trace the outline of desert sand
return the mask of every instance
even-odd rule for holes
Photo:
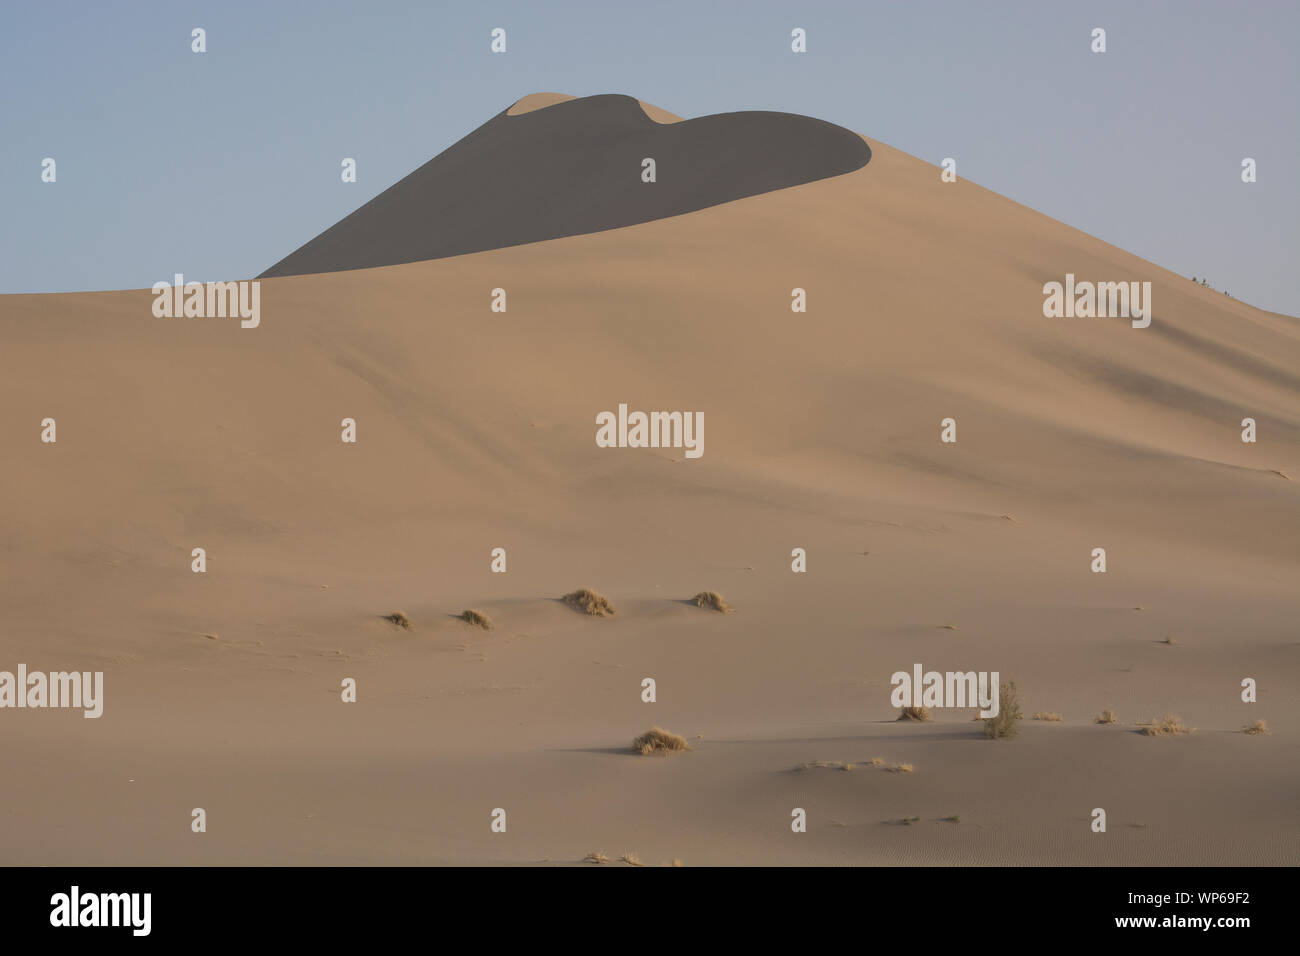
[[[633,852],[648,864],[1294,864],[1299,760],[1300,326],[1152,264],[872,139],[867,164],[649,222],[401,265],[264,279],[258,329],[221,319],[155,319],[149,290],[0,297],[0,432],[5,439],[0,570],[1,668],[103,670],[104,717],[49,710],[0,711],[0,861],[11,864],[577,864],[589,851]],[[971,710],[937,710],[933,723],[896,723],[888,679],[916,662],[942,670],[995,670],[1018,685],[1026,718],[1014,739],[985,740]],[[596,448],[593,416],[618,406],[705,411],[707,451]],[[1065,276],[1153,282],[1154,321],[1044,318],[1042,284]],[[690,751],[641,757],[629,745],[654,724],[686,737]],[[581,586],[599,589],[618,609],[609,618],[580,614],[557,599]],[[1183,737],[1143,737],[1137,725],[1173,711],[1198,730]],[[492,121],[559,123],[579,99]],[[726,596],[726,615],[690,603],[704,589]],[[457,619],[469,607],[491,617],[491,631]],[[1240,702],[1242,678],[1258,680],[1259,703]],[[44,417],[58,419],[57,444],[38,440]],[[943,418],[958,420],[957,444],[939,442]],[[1240,441],[1242,417],[1258,421],[1258,443]],[[508,573],[490,572],[492,549],[507,549]],[[357,420],[357,444],[340,442],[342,418]],[[192,548],[207,549],[207,573],[190,572]],[[1107,548],[1107,573],[1089,570],[1094,547]],[[190,832],[193,807],[207,810],[207,833]],[[807,574],[790,571],[794,547],[807,549]],[[489,311],[495,287],[508,289],[508,311]],[[869,766],[872,758],[913,765],[907,774]],[[792,288],[806,289],[808,312],[791,312]],[[357,680],[357,703],[341,702],[340,681]],[[641,702],[642,678],[657,680],[658,701]],[[854,770],[797,767],[813,761],[854,762]],[[1090,832],[1095,807],[1107,809],[1107,833]],[[807,833],[790,831],[794,807],[807,810]],[[493,809],[507,810],[507,833],[491,832]],[[1268,720],[1270,736],[1240,733],[1254,719]],[[413,624],[406,630],[380,617],[400,609]]]

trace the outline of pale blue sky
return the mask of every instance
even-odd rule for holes
[[[1055,2],[916,2],[691,0],[531,2],[245,2],[0,0],[0,293],[146,287],[179,271],[194,280],[252,277],[528,92],[628,93],[687,117],[744,109],[780,110],[819,116],[933,162],[956,156],[960,175],[1180,273],[1200,276],[1257,306],[1300,315],[1300,192],[1295,169],[1300,152],[1300,4],[1293,2]],[[341,184],[338,164],[345,155],[358,160],[359,183]],[[808,30],[808,54],[791,54],[788,35],[795,25]],[[489,32],[498,25],[508,30],[509,52],[491,54]],[[1240,161],[1247,155],[1258,161],[1258,183],[1240,183]],[[1090,31],[1107,29],[1109,53],[1090,53]],[[207,29],[208,53],[190,53],[190,30]],[[56,158],[58,183],[41,183],[41,159]]]

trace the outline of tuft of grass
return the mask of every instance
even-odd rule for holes
[[[1062,715],[1056,712],[1034,712],[1033,719],[1038,721],[1059,722],[1063,720]]]
[[[960,816],[955,814],[953,815],[941,818],[941,822],[947,822],[956,824],[960,823]]]
[[[1242,732],[1249,735],[1268,735],[1272,732],[1267,727],[1266,721],[1262,720],[1255,720],[1254,722],[1243,727]]]
[[[633,750],[641,755],[664,754],[689,750],[689,746],[683,737],[655,726],[635,739],[632,744]]]
[[[1142,726],[1141,733],[1147,736],[1161,736],[1184,735],[1194,733],[1196,728],[1190,728],[1183,724],[1181,718],[1173,714],[1167,714],[1158,720]]]
[[[920,817],[916,816],[909,816],[901,819],[901,824],[907,826],[911,826],[912,824],[920,821]]]
[[[492,630],[493,624],[489,617],[481,612],[473,609],[466,609],[459,615],[460,619],[469,624],[485,630]]]
[[[1112,724],[1117,722],[1118,718],[1114,711],[1110,709],[1105,709],[1095,718],[1095,723],[1100,724]]]
[[[601,851],[591,851],[584,857],[583,862],[598,864],[605,864],[609,863],[609,857]]]
[[[838,761],[831,761],[817,760],[803,763],[794,769],[800,771],[804,771],[814,769],[836,769],[848,771],[853,769],[854,764]]]
[[[994,717],[985,719],[985,736],[992,739],[1010,738],[1018,733],[1017,723],[1023,716],[1021,710],[1015,683],[1009,681],[999,686],[999,713]]]
[[[641,867],[645,865],[635,853],[629,851],[624,853],[619,859],[622,862],[632,866]]]
[[[722,596],[716,592],[712,591],[703,591],[696,594],[692,599],[695,604],[702,608],[707,608],[722,613],[726,613],[731,610]]]
[[[412,623],[408,617],[403,613],[399,611],[395,611],[382,617],[384,619],[404,629],[411,629]]]
[[[927,722],[932,719],[928,708],[911,706],[902,708],[898,721],[904,721]]]
[[[592,616],[611,616],[615,614],[616,610],[609,600],[597,592],[588,588],[584,588],[565,594],[562,599],[569,607]]]
[[[944,629],[954,631],[958,630],[958,626],[951,624],[939,625],[939,629]]]
[[[1171,636],[1166,636],[1160,643],[1167,645],[1176,645],[1177,641]]]
[[[889,772],[896,773],[910,773],[914,771],[913,765],[906,763],[887,765],[884,769]]]
[[[680,867],[685,866],[679,858],[674,858],[671,862],[671,867]]]

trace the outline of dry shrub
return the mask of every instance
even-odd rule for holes
[[[722,596],[716,592],[712,591],[702,591],[695,595],[692,600],[696,605],[702,608],[708,608],[723,613],[727,613],[730,609]]]
[[[984,719],[985,727],[985,736],[992,739],[1008,738],[1016,735],[1018,731],[1017,723],[1023,716],[1021,710],[1015,683],[1009,681],[999,685],[999,713],[994,717]]]
[[[1179,715],[1168,714],[1151,724],[1143,725],[1141,733],[1148,736],[1161,736],[1184,735],[1194,733],[1196,728],[1190,728],[1183,724]]]
[[[459,615],[460,619],[471,625],[487,630],[492,629],[493,623],[489,617],[481,612],[473,609],[466,609]]]
[[[1095,723],[1100,724],[1112,724],[1118,721],[1117,716],[1113,710],[1109,709],[1105,709],[1095,718]]]
[[[1267,726],[1266,721],[1262,720],[1255,720],[1254,722],[1243,727],[1243,733],[1250,735],[1267,735],[1271,733]]]
[[[396,625],[405,629],[409,629],[413,626],[410,620],[403,612],[396,611],[382,617],[384,619]]]
[[[584,858],[583,862],[598,864],[605,864],[609,862],[609,857],[601,851],[590,851]]]
[[[1059,722],[1063,719],[1061,714],[1056,712],[1037,712],[1032,715],[1034,720],[1053,722]]]
[[[616,613],[615,608],[607,598],[595,591],[588,588],[582,588],[565,595],[562,599],[569,607],[593,616],[611,616]]]
[[[932,719],[930,712],[927,707],[918,707],[911,706],[903,708],[897,720],[902,721],[928,722]]]
[[[634,740],[632,746],[634,751],[642,755],[663,754],[685,751],[690,749],[685,739],[681,736],[667,731],[655,726]]]

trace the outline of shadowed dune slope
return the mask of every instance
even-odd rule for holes
[[[332,272],[428,260],[611,229],[678,215],[761,193],[848,173],[869,163],[870,149],[861,137],[838,126],[803,116],[772,112],[736,112],[672,122],[673,116],[628,96],[608,94],[555,102],[561,94],[543,94],[541,99],[526,97],[265,271],[262,277]],[[654,158],[657,182],[642,182],[642,161]]]

